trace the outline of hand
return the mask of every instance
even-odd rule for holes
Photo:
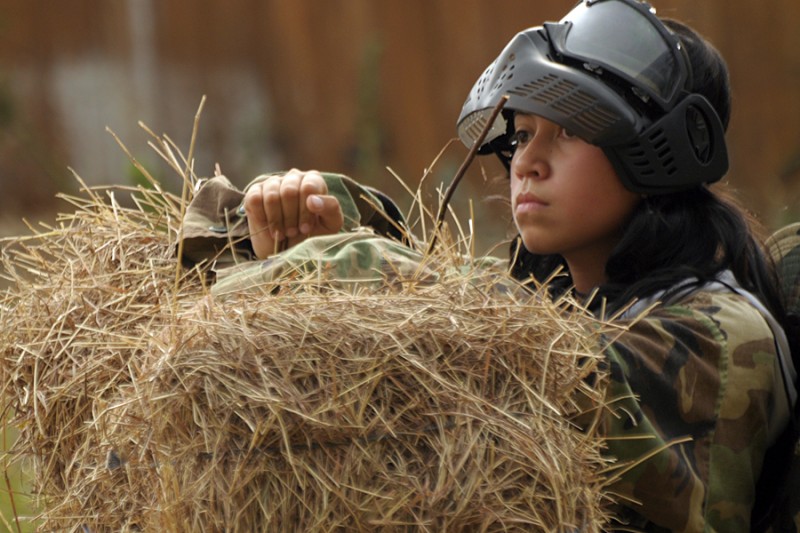
[[[343,213],[337,197],[329,195],[327,185],[319,172],[293,169],[283,175],[271,176],[249,188],[245,193],[244,206],[247,217],[252,246],[257,257],[263,259],[280,251],[285,247],[291,247],[311,236],[334,234],[342,229],[344,221]]]

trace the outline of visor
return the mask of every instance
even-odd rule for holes
[[[535,27],[517,34],[475,84],[465,103],[458,121],[458,135],[468,148],[474,144],[488,121],[494,107],[503,95],[510,97],[504,109],[539,115],[560,125],[586,141],[598,145],[615,144],[632,140],[643,130],[645,123],[642,119],[618,92],[591,73],[553,61],[548,37],[543,27]],[[485,143],[502,142],[509,132],[508,115],[504,114],[492,125]]]
[[[679,40],[657,19],[653,9],[638,0],[627,2],[603,0],[587,0],[576,7],[563,18],[559,24],[544,24],[553,47],[562,58],[573,61],[601,75],[611,73],[627,81],[636,91],[638,96],[646,102],[651,99],[657,103],[662,110],[667,111],[673,107],[687,83],[689,72],[686,59]]]

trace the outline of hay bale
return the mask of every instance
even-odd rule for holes
[[[601,530],[608,520],[601,438],[592,422],[577,430],[576,419],[595,415],[603,405],[603,383],[595,337],[582,314],[533,295],[494,290],[498,280],[475,271],[459,273],[456,255],[444,253],[428,259],[439,270],[437,284],[399,283],[345,288],[295,279],[273,290],[210,299],[200,271],[180,272],[173,254],[181,203],[167,194],[141,190],[138,208],[123,208],[95,192],[74,201],[76,212],[62,216],[58,227],[8,243],[3,252],[3,267],[13,283],[2,299],[0,376],[4,406],[21,430],[14,457],[29,460],[42,514],[42,530],[144,531],[396,531]]]

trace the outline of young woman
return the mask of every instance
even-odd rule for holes
[[[796,436],[791,423],[796,397],[796,374],[787,339],[788,322],[774,271],[741,210],[709,187],[728,171],[724,134],[730,115],[730,91],[726,64],[714,48],[691,29],[675,21],[660,21],[648,5],[637,0],[584,0],[558,23],[550,23],[518,33],[478,80],[464,105],[458,125],[461,138],[471,147],[501,97],[509,97],[500,119],[492,126],[481,153],[496,153],[509,169],[511,206],[519,237],[512,251],[513,273],[520,279],[549,280],[553,294],[570,291],[600,312],[617,312],[629,329],[607,348],[614,412],[604,420],[609,454],[628,467],[613,486],[623,504],[618,515],[625,525],[650,531],[745,531],[760,527],[765,511],[778,497],[774,492]],[[249,188],[243,199],[253,251],[260,259],[310,236],[339,232],[345,224],[348,200],[328,190],[331,181],[319,173],[295,171],[262,179]],[[651,308],[646,317],[633,320],[642,310]]]
[[[622,398],[618,417],[606,419],[610,454],[624,462],[655,454],[622,476],[616,488],[630,502],[620,514],[629,525],[648,530],[699,531],[705,530],[744,531],[763,526],[764,510],[780,497],[772,492],[789,459],[796,434],[791,421],[796,398],[796,374],[786,335],[788,323],[775,273],[741,210],[708,187],[727,171],[724,132],[730,116],[730,89],[725,62],[711,45],[684,24],[657,19],[647,5],[634,0],[583,1],[559,23],[529,30],[516,36],[474,86],[458,122],[462,138],[469,144],[500,94],[510,95],[503,123],[498,124],[485,148],[498,154],[509,167],[512,210],[522,245],[512,250],[516,277],[547,279],[559,268],[566,274],[550,284],[553,292],[572,290],[581,299],[596,291],[589,304],[628,317],[658,301],[660,305],[607,349],[615,397]]]

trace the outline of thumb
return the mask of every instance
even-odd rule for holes
[[[343,213],[339,201],[335,196],[329,195],[310,195],[307,199],[307,207],[310,212],[317,216],[318,222],[312,234],[319,235],[336,233],[342,229],[344,221]]]

